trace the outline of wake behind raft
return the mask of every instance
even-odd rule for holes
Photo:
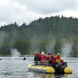
[[[45,63],[37,64],[33,65],[29,64],[28,66],[28,70],[31,71],[41,73],[54,74],[72,74],[72,69],[71,68],[67,66],[67,62],[64,62],[64,64],[62,64],[58,62],[55,63],[57,64],[50,64],[46,65]],[[40,60],[39,62],[41,62]],[[37,59],[37,58],[36,57],[36,59]]]

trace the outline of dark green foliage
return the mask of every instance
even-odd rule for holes
[[[47,50],[46,46],[48,45],[48,41],[53,40],[55,37],[56,41],[54,49],[54,52],[56,52],[55,55],[57,52],[61,53],[61,45],[60,40],[63,39],[72,39],[76,37],[78,37],[78,19],[70,17],[71,18],[63,17],[56,16],[54,17],[48,17],[43,19],[41,18],[32,22],[28,25],[25,24],[27,23],[23,23],[21,26],[17,26],[19,25],[15,22],[14,24],[5,25],[0,28],[0,32],[8,33],[6,34],[8,35],[4,38],[2,46],[1,44],[0,47],[1,49],[0,54],[4,53],[2,54],[10,54],[11,47],[12,48],[17,48],[20,53],[23,54],[27,54],[34,51],[31,51],[36,49],[40,50],[47,51]],[[36,39],[37,41],[37,47],[36,44]],[[33,40],[34,42],[32,45]],[[0,40],[2,38],[1,36]],[[32,50],[31,48],[32,46]]]
[[[54,54],[60,53],[61,55],[61,50],[62,46],[61,42],[58,38],[55,43],[54,50]]]
[[[20,40],[22,41],[16,41],[16,42],[13,47],[14,48],[18,49],[19,52],[23,52],[20,54],[29,54],[30,44],[30,42],[28,41],[24,41]]]
[[[5,45],[7,44],[3,45],[2,46],[0,49],[0,55],[10,55],[12,53],[10,52],[11,48],[9,44]]]

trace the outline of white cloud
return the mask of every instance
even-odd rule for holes
[[[78,11],[73,11],[65,10],[65,11],[55,14],[56,15],[62,15],[68,17],[72,17],[73,15],[74,18],[78,18]]]
[[[1,1],[0,5],[1,3],[0,8],[0,24],[3,25],[1,24],[6,24],[11,23],[16,21],[17,22],[20,24],[24,22],[28,22],[38,18],[40,15],[39,13],[37,16],[37,14],[27,9],[28,8],[24,5],[21,5],[20,3],[16,1],[12,2],[9,0],[5,0]]]
[[[78,17],[78,0],[1,0],[0,3],[0,25],[5,24],[7,24],[12,23],[16,21],[18,24],[23,24],[21,23],[25,22],[29,23],[27,22],[31,21],[35,19],[38,19],[39,17],[43,17],[43,18],[48,16],[55,15],[60,15],[71,16]]]
[[[16,0],[23,4],[27,6],[28,9],[32,9],[31,10],[36,12],[45,14],[58,12],[59,10],[59,12],[67,9],[71,9],[75,8],[76,4],[77,1],[75,0],[22,0],[24,1],[20,0]]]

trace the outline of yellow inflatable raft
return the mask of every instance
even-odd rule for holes
[[[55,70],[57,69],[54,69],[54,68],[50,66],[38,65],[33,65],[29,64],[28,67],[29,71],[37,72],[44,73],[55,74],[57,72],[57,74],[60,73]],[[70,67],[66,67],[62,70],[64,71],[61,71],[61,73],[68,74],[72,74],[72,69]]]

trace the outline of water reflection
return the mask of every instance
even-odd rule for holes
[[[34,77],[37,78],[70,78],[71,74],[58,75],[52,74],[48,74],[38,73],[34,73]]]
[[[71,78],[72,74],[64,74],[64,78]]]

